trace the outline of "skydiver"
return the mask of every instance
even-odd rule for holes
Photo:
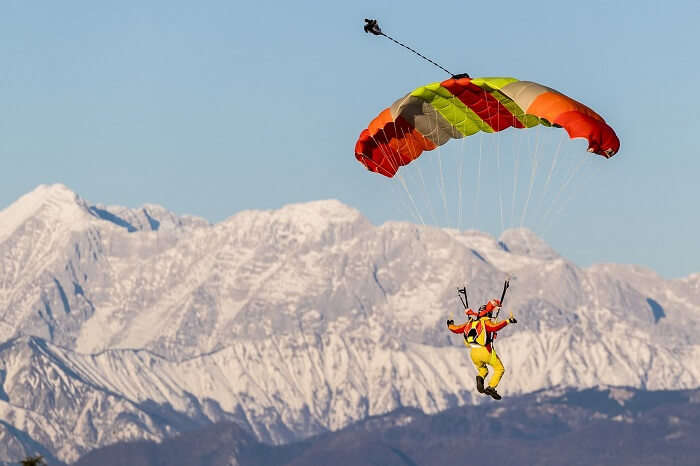
[[[454,333],[463,334],[466,346],[471,348],[470,356],[478,374],[476,378],[476,387],[478,392],[488,395],[497,400],[501,399],[496,388],[505,370],[503,365],[495,350],[493,343],[498,331],[508,325],[518,323],[511,312],[507,320],[495,321],[501,308],[501,300],[493,299],[486,304],[481,306],[477,313],[470,309],[465,309],[465,313],[470,320],[462,325],[455,325],[453,320],[447,320],[448,329]],[[484,387],[485,379],[488,374],[487,364],[491,366],[494,371],[487,387]]]

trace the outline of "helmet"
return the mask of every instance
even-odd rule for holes
[[[501,306],[501,304],[500,300],[496,299],[491,299],[485,306],[487,312],[491,312],[496,308]]]
[[[492,299],[484,305],[480,306],[478,314],[479,318],[486,316],[492,313],[495,309],[499,308],[501,303],[498,299]]]

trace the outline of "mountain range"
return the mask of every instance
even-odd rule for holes
[[[256,442],[281,445],[344,428],[365,419],[409,407],[427,414],[485,403],[474,391],[474,371],[460,336],[447,332],[445,320],[464,318],[455,289],[466,282],[472,304],[497,296],[505,278],[512,277],[503,312],[514,312],[520,322],[501,331],[496,345],[507,370],[499,389],[506,397],[524,395],[547,389],[584,389],[601,386],[624,386],[644,390],[694,389],[700,385],[700,273],[670,281],[640,266],[604,264],[583,268],[567,260],[527,229],[507,230],[498,238],[473,230],[463,231],[397,222],[374,226],[356,210],[334,200],[289,205],[273,211],[243,211],[215,225],[194,216],[180,216],[152,204],[136,209],[90,203],[60,184],[36,188],[0,212],[0,388],[0,461],[8,462],[37,451],[54,462],[70,462],[96,448],[124,441],[161,440],[218,423],[234,423]]]

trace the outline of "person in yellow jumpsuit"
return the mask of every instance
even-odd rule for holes
[[[470,309],[465,310],[466,315],[471,319],[462,325],[455,325],[453,320],[447,320],[448,329],[454,333],[463,334],[465,341],[465,345],[471,349],[470,356],[477,370],[476,387],[478,392],[488,395],[497,400],[501,399],[496,388],[502,377],[505,369],[493,346],[493,340],[497,337],[497,332],[509,324],[518,323],[511,313],[507,320],[497,321],[493,320],[494,310],[497,315],[501,305],[500,300],[492,299],[485,305],[480,307],[478,313]],[[488,366],[492,366],[493,374],[487,387],[483,387],[488,373]]]

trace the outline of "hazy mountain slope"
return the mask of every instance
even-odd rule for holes
[[[700,448],[694,440],[700,433],[700,408],[698,392],[644,392],[620,388],[607,388],[533,394],[475,407],[463,407],[428,416],[416,410],[401,409],[388,414],[366,419],[336,433],[324,434],[298,443],[275,447],[257,443],[235,425],[223,424],[179,436],[159,445],[151,443],[123,443],[97,450],[82,458],[76,465],[99,464],[106,466],[127,464],[210,465],[314,465],[331,462],[336,465],[462,465],[477,461],[508,465],[695,465],[700,457]]]

